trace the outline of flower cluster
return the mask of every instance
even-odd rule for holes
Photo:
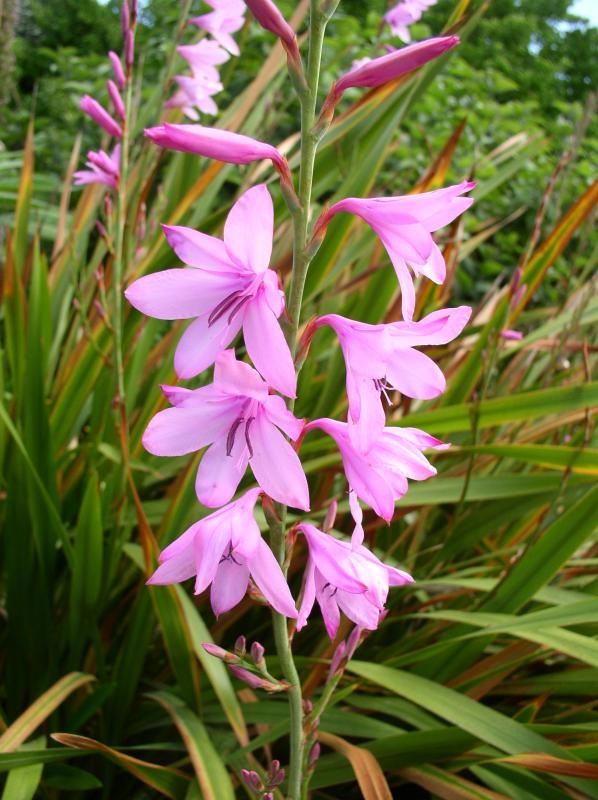
[[[147,451],[160,456],[175,456],[206,449],[199,463],[195,487],[199,502],[216,510],[199,520],[161,553],[159,567],[148,582],[161,585],[194,577],[196,594],[211,586],[211,604],[216,615],[229,610],[242,600],[248,589],[302,629],[317,600],[330,637],[337,635],[341,611],[361,629],[375,630],[383,616],[389,587],[412,582],[410,575],[384,563],[363,545],[362,503],[390,522],[396,501],[408,491],[408,480],[425,480],[436,473],[423,451],[447,446],[420,429],[387,425],[384,405],[395,391],[416,399],[434,398],[446,388],[443,373],[418,347],[447,344],[460,334],[469,319],[469,307],[438,310],[415,321],[415,275],[441,284],[447,274],[442,253],[431,235],[470,207],[472,182],[405,197],[344,198],[324,211],[313,227],[313,242],[321,241],[333,216],[348,212],[369,225],[379,236],[396,272],[402,296],[403,320],[373,325],[327,313],[306,325],[299,350],[307,358],[311,339],[323,325],[335,331],[346,362],[347,419],[298,419],[290,409],[298,387],[295,363],[279,321],[285,313],[285,292],[270,264],[274,226],[273,201],[265,184],[253,186],[238,197],[224,224],[223,239],[181,226],[164,226],[166,240],[184,265],[141,277],[129,286],[125,296],[134,307],[153,318],[190,321],[177,346],[173,362],[179,379],[188,379],[213,366],[213,380],[194,390],[173,385],[161,387],[171,406],[155,414],[142,437]],[[254,513],[259,498],[273,515],[273,501],[306,512],[310,510],[309,488],[298,453],[303,437],[316,429],[332,437],[340,453],[349,489],[349,505],[355,524],[351,540],[341,540],[331,533],[332,521],[323,532],[304,520],[294,526],[290,547],[301,533],[308,551],[301,601],[297,609],[282,568],[260,532]],[[287,163],[275,146],[235,133],[199,125],[163,125],[145,132],[159,145],[237,164],[270,158],[287,187],[293,185]],[[458,42],[455,36],[420,43],[359,66],[339,78],[325,102],[327,119],[346,87],[375,87],[436,57]],[[239,0],[209,0],[214,11],[194,20],[231,51],[230,33],[238,29]],[[295,36],[271,0],[246,2],[258,23],[278,36],[296,65]],[[257,485],[234,498],[249,466]],[[240,333],[250,364],[238,358],[233,345]]]
[[[205,0],[214,9],[208,13],[190,19],[191,23],[204,31],[214,38],[203,38],[195,44],[178,46],[177,52],[189,65],[192,75],[176,75],[177,91],[165,104],[167,108],[180,107],[185,116],[193,120],[199,120],[198,108],[203,114],[216,115],[218,110],[213,97],[223,89],[217,67],[229,60],[231,55],[239,55],[239,48],[232,35],[244,25],[245,3],[241,0]]]
[[[123,135],[123,127],[126,123],[126,113],[122,93],[131,77],[131,71],[134,55],[134,36],[137,17],[137,3],[133,0],[123,2],[121,19],[124,44],[124,67],[119,55],[113,51],[108,52],[114,79],[107,79],[106,87],[116,118],[93,97],[86,95],[80,101],[80,108],[86,114],[103,130],[111,137],[120,140]],[[110,155],[103,150],[88,152],[86,166],[90,169],[74,172],[74,185],[98,183],[113,189],[117,189],[120,172],[121,148],[117,143]]]

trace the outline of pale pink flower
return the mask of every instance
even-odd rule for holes
[[[203,39],[196,43],[191,45],[182,45],[177,47],[177,51],[188,63],[194,74],[201,74],[205,75],[216,82],[219,77],[217,66],[224,63],[230,59],[230,54],[225,50],[216,42],[209,39]]]
[[[340,77],[332,90],[337,98],[348,88],[357,87],[365,87],[372,88],[388,82],[421,66],[439,56],[459,43],[459,36],[447,36],[433,38],[408,46],[372,60],[349,71]]]
[[[159,146],[174,150],[192,153],[228,163],[247,164],[257,160],[270,159],[282,171],[288,172],[288,166],[284,157],[274,146],[244,135],[220,129],[193,124],[173,124],[165,123],[156,127],[145,129],[144,134]]]
[[[249,188],[232,207],[224,226],[224,240],[181,226],[164,226],[166,237],[179,258],[192,268],[169,269],[142,277],[129,286],[125,294],[130,303],[144,314],[162,319],[195,319],[183,334],[175,353],[175,368],[180,378],[189,378],[198,374],[211,365],[219,353],[225,349],[242,328],[247,350],[255,366],[272,387],[290,397],[296,396],[296,377],[293,361],[278,320],[284,309],[284,295],[275,272],[268,268],[271,253],[273,230],[273,206],[271,196],[264,184]]]
[[[200,594],[211,584],[210,600],[214,612],[217,616],[236,606],[245,596],[251,577],[270,605],[279,613],[291,618],[298,617],[295,605],[282,571],[270,549],[263,540],[254,517],[254,507],[260,493],[260,489],[251,489],[235,501],[195,523],[161,553],[159,566],[147,583],[154,585],[177,583],[188,579],[195,575],[195,594]]]
[[[89,151],[87,155],[87,165],[90,170],[81,170],[74,173],[74,184],[79,185],[97,183],[105,185],[111,188],[116,188],[118,181],[120,169],[120,145],[116,145],[111,156],[101,150],[97,152],[93,151]]]
[[[206,0],[207,4],[214,8],[212,12],[196,17],[190,18],[189,22],[211,34],[221,46],[234,55],[240,55],[239,47],[231,35],[240,29],[244,25],[245,3],[241,0]]]
[[[408,43],[412,40],[408,27],[420,19],[426,9],[434,5],[438,0],[403,0],[385,14],[383,18],[386,23],[390,26],[392,33],[400,38],[403,42]]]
[[[408,491],[407,479],[424,480],[436,474],[436,470],[421,452],[425,449],[443,449],[447,446],[434,437],[418,429],[409,427],[385,427],[367,450],[362,450],[359,434],[355,425],[329,419],[317,419],[305,426],[305,433],[317,427],[333,438],[338,446],[349,486],[356,496],[372,507],[377,514],[389,523],[393,515],[395,502]]]
[[[79,105],[82,111],[87,114],[102,128],[113,137],[118,138],[122,138],[122,129],[114,119],[110,115],[95,99],[86,94],[81,100]]]
[[[419,322],[402,322],[374,325],[354,321],[335,314],[327,315],[316,320],[314,327],[329,325],[337,333],[346,364],[346,383],[351,421],[357,426],[357,434],[362,448],[367,449],[382,431],[386,422],[381,393],[388,400],[387,391],[396,390],[412,398],[429,399],[437,396],[444,391],[446,384],[443,373],[431,358],[413,348],[420,346],[446,344],[460,334],[472,312],[468,306],[432,312]]]
[[[340,212],[349,212],[360,217],[371,226],[381,239],[395,269],[401,287],[403,316],[408,321],[412,320],[415,307],[415,289],[408,266],[416,276],[423,275],[440,285],[446,277],[446,267],[442,253],[430,234],[451,222],[473,204],[473,199],[459,196],[475,187],[474,182],[464,181],[460,184],[428,192],[400,197],[346,198],[334,204],[317,223],[320,228],[328,222],[331,217]]]
[[[266,494],[276,501],[305,510],[309,510],[309,496],[307,482],[296,452],[280,431],[295,442],[302,433],[304,422],[293,415],[279,395],[270,394],[268,385],[249,364],[235,360],[234,350],[226,350],[216,358],[213,383],[195,390],[164,386],[163,391],[174,407],[158,412],[151,420],[143,435],[143,444],[148,451],[159,456],[184,455],[211,445],[203,456],[198,469],[195,488],[199,500],[208,507],[215,507],[227,502],[232,498],[249,464],[258,483]]]
[[[306,537],[309,548],[309,557],[306,569],[302,600],[297,621],[298,631],[304,626],[316,600],[320,607],[328,634],[332,640],[336,635],[340,621],[340,610],[359,627],[372,630],[377,628],[384,609],[389,587],[413,582],[413,578],[407,573],[386,565],[362,545],[355,546],[325,533],[306,523],[302,523],[297,527]]]
[[[197,107],[203,114],[216,115],[218,111],[217,105],[211,97],[223,90],[223,85],[217,80],[215,81],[203,74],[199,74],[191,76],[174,76],[179,88],[175,94],[165,104],[165,108],[180,107],[185,115],[194,121],[200,119],[196,109]]]

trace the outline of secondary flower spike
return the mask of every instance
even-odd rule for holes
[[[215,507],[230,502],[249,464],[259,485],[273,500],[309,511],[309,493],[306,479],[298,456],[281,431],[293,441],[298,439],[303,429],[303,420],[297,419],[287,408],[281,396],[270,394],[268,386],[249,364],[236,360],[234,351],[228,349],[216,358],[213,383],[195,390],[164,386],[163,391],[174,407],[159,412],[152,418],[141,440],[148,451],[159,456],[183,455],[211,445],[202,457],[196,477],[196,493],[200,502],[209,507]]]
[[[436,470],[423,455],[422,450],[427,448],[442,449],[448,447],[434,437],[416,428],[402,427],[386,427],[366,451],[361,448],[356,426],[331,419],[317,419],[306,425],[305,432],[318,428],[333,438],[338,446],[349,486],[356,496],[371,506],[378,515],[389,523],[394,513],[394,503],[408,491],[407,479],[424,480],[436,474]]]
[[[309,557],[305,575],[303,595],[297,622],[298,631],[304,626],[316,600],[320,606],[328,635],[333,639],[336,635],[340,621],[340,610],[360,627],[370,630],[377,629],[390,585],[401,585],[413,582],[413,578],[408,573],[386,565],[362,545],[355,546],[320,531],[310,524],[302,523],[297,527],[306,537],[309,548]]]
[[[324,316],[316,320],[314,327],[325,325],[332,327],[338,336],[346,366],[346,381],[350,419],[355,423],[361,448],[366,450],[384,429],[385,417],[381,394],[388,398],[387,391],[396,390],[412,398],[429,399],[437,396],[444,391],[446,383],[442,372],[432,359],[414,348],[418,346],[446,344],[459,335],[470,318],[471,309],[465,306],[433,312],[418,322],[403,322],[375,325],[358,322],[333,314]]]
[[[183,334],[175,353],[175,368],[180,378],[191,378],[209,367],[242,329],[247,350],[255,366],[273,388],[290,397],[296,394],[296,376],[292,357],[278,321],[284,309],[284,295],[275,272],[268,268],[272,245],[273,229],[273,203],[266,186],[262,184],[251,188],[240,197],[231,209],[224,226],[224,240],[185,227],[164,225],[166,237],[179,258],[189,266],[181,269],[169,269],[142,277],[129,286],[124,294],[133,306],[149,316],[170,320],[196,318]]]
[[[331,206],[317,222],[316,231],[326,224],[337,213],[348,212],[360,217],[371,226],[381,239],[394,267],[401,287],[403,316],[405,320],[412,320],[415,307],[415,290],[409,266],[416,276],[423,275],[440,285],[446,277],[446,266],[441,251],[430,234],[449,223],[471,206],[474,199],[460,196],[476,187],[474,182],[464,181],[457,185],[423,193],[398,197],[379,197],[366,199],[346,198]]]
[[[214,613],[218,616],[236,606],[244,597],[251,577],[269,604],[279,613],[291,618],[298,617],[295,605],[284,576],[273,554],[262,538],[254,516],[254,507],[260,493],[260,489],[251,489],[235,501],[197,522],[188,529],[161,553],[159,566],[147,583],[155,586],[180,582],[195,576],[195,594],[201,593],[211,584],[210,600]]]

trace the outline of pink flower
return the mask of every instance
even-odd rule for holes
[[[257,160],[270,159],[281,170],[288,172],[288,166],[284,157],[275,147],[247,136],[219,129],[194,124],[182,125],[165,123],[153,128],[145,129],[144,134],[158,145],[173,150],[188,152],[229,163],[247,164]]]
[[[441,284],[446,276],[446,266],[441,252],[430,234],[452,221],[473,203],[473,199],[459,196],[475,187],[474,182],[464,181],[458,185],[419,194],[397,197],[381,197],[365,199],[346,198],[333,205],[318,222],[318,228],[326,224],[333,215],[343,211],[355,214],[368,223],[380,237],[394,266],[401,287],[403,316],[407,320],[412,320],[415,307],[415,288],[408,267],[410,266],[416,276],[424,275],[436,283]]]
[[[250,10],[257,21],[262,27],[277,36],[282,42],[286,49],[294,54],[299,52],[296,37],[294,31],[286,21],[278,8],[272,0],[245,0],[245,3]]]
[[[422,16],[424,11],[435,4],[437,0],[403,0],[385,14],[383,18],[385,22],[389,25],[393,34],[399,37],[406,43],[411,42],[411,37],[408,27],[419,20]]]
[[[192,120],[198,120],[199,116],[195,108],[196,107],[204,114],[217,115],[218,109],[212,97],[223,89],[222,83],[212,80],[204,75],[199,74],[192,76],[175,76],[179,89],[165,104],[165,108],[181,107],[185,115]]]
[[[203,74],[213,80],[218,80],[219,76],[216,66],[224,63],[230,59],[230,54],[215,42],[209,39],[203,39],[195,44],[189,45],[182,45],[177,47],[177,51],[189,64],[194,74]]]
[[[175,368],[180,378],[189,378],[209,367],[242,329],[247,350],[254,364],[271,386],[290,397],[296,396],[296,377],[292,357],[278,321],[284,307],[284,297],[276,273],[268,267],[271,252],[273,231],[273,207],[270,195],[265,185],[256,185],[243,194],[232,207],[224,227],[224,240],[181,226],[164,226],[166,237],[180,259],[191,267],[165,270],[140,278],[128,287],[125,294],[130,303],[144,314],[162,319],[185,319],[196,317],[184,333],[175,351]]]
[[[221,46],[234,55],[239,55],[240,51],[237,44],[230,34],[236,32],[244,25],[245,3],[241,0],[206,0],[207,4],[211,6],[214,10],[198,17],[190,18],[189,22],[201,28],[211,34]]]
[[[234,350],[226,350],[216,358],[213,383],[195,390],[164,386],[163,391],[174,407],[159,412],[153,417],[144,433],[142,441],[148,451],[159,456],[174,456],[186,454],[211,445],[201,459],[196,478],[196,493],[201,502],[210,507],[222,505],[232,498],[249,464],[259,485],[274,500],[298,508],[309,510],[309,496],[306,478],[296,452],[280,431],[294,441],[298,439],[303,429],[303,420],[297,419],[286,407],[281,396],[269,394],[267,383],[248,364],[236,360]]]
[[[367,449],[382,432],[386,421],[380,394],[387,396],[387,390],[396,390],[410,397],[424,399],[436,397],[446,389],[444,375],[431,358],[413,348],[418,346],[446,344],[459,335],[471,315],[470,307],[462,306],[431,313],[419,322],[371,325],[355,321],[333,314],[322,317],[315,322],[315,326],[328,325],[337,333],[346,363],[346,380],[350,417],[355,426],[361,449]]]
[[[454,36],[432,38],[400,49],[374,59],[345,73],[335,84],[334,93],[337,98],[348,88],[357,87],[376,87],[392,80],[423,65],[429,61],[441,55],[459,43],[459,38]]]
[[[87,114],[101,127],[110,135],[116,138],[122,138],[122,129],[114,119],[110,115],[95,99],[86,94],[81,100],[79,105],[82,111]]]
[[[305,426],[305,433],[317,427],[332,437],[338,446],[349,486],[355,495],[371,506],[378,515],[389,523],[394,513],[394,503],[406,493],[408,488],[407,479],[424,480],[436,474],[436,470],[423,455],[422,450],[427,448],[444,449],[447,445],[419,429],[406,427],[386,427],[366,451],[361,448],[359,433],[354,425],[329,419],[318,419]]]
[[[111,156],[101,150],[97,152],[93,151],[88,151],[86,165],[91,169],[78,171],[74,173],[74,181],[75,185],[81,185],[95,183],[99,183],[107,186],[111,188],[116,188],[118,182],[120,167],[120,145],[116,145]]]
[[[340,610],[359,627],[370,630],[377,629],[385,604],[389,587],[413,582],[412,577],[407,573],[384,564],[370,551],[360,545],[355,547],[346,542],[324,533],[307,523],[301,523],[298,528],[308,540],[309,556],[305,576],[303,596],[297,621],[298,631],[304,626],[316,600],[320,606],[328,635],[333,639],[336,635],[340,621]]]
[[[181,582],[195,575],[195,594],[200,594],[211,584],[211,605],[217,616],[236,606],[244,597],[251,577],[267,601],[276,611],[290,618],[297,618],[297,613],[293,599],[283,574],[273,554],[262,538],[253,511],[261,490],[251,489],[235,501],[195,523],[161,553],[159,566],[147,583],[154,585],[161,585]]]

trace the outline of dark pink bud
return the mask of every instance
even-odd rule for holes
[[[515,330],[509,329],[505,329],[500,332],[500,335],[503,339],[508,340],[518,341],[522,340],[523,336],[522,332]]]
[[[110,78],[107,82],[107,89],[116,113],[121,120],[125,121],[125,107],[121,96],[117,86]]]
[[[80,102],[80,109],[89,116],[110,135],[118,138],[122,138],[122,129],[118,124],[102,106],[94,99],[90,95],[85,95]]]
[[[521,284],[513,294],[510,305],[512,309],[517,307],[521,301],[525,294],[527,290],[527,284]]]
[[[113,51],[109,51],[108,55],[111,62],[113,72],[117,86],[121,91],[124,89],[126,82],[124,71],[118,54]]]
[[[130,19],[129,0],[122,0],[121,13],[121,25],[123,36],[125,38],[130,29]]]
[[[313,769],[316,763],[320,756],[321,752],[321,747],[318,741],[312,747],[310,751],[308,761],[308,765],[309,769]]]
[[[258,642],[253,642],[250,651],[251,657],[254,663],[258,669],[262,670],[266,669],[266,663],[264,657],[265,652],[265,648]]]
[[[258,773],[252,770],[242,769],[240,773],[243,780],[247,785],[250,789],[257,793],[261,793],[265,788],[263,783]]]
[[[125,35],[125,63],[129,71],[134,62],[134,33],[130,28]]]
[[[374,59],[351,70],[343,75],[336,83],[335,92],[339,97],[346,89],[353,87],[375,87],[383,84],[413,70],[438,57],[459,43],[459,37],[454,36],[432,38],[394,51],[384,56]]]
[[[338,645],[333,655],[328,672],[328,681],[339,671],[341,667],[346,661],[346,652],[347,648],[346,643],[343,639]]]
[[[274,759],[271,763],[270,767],[268,771],[268,776],[269,788],[274,788],[280,785],[284,781],[285,775],[285,770],[281,767],[280,760]]]
[[[333,528],[336,517],[338,506],[337,500],[332,500],[327,511],[325,519],[323,524],[322,531],[329,532]]]
[[[246,650],[246,640],[245,636],[240,635],[236,640],[233,649],[234,653],[241,658],[245,656]]]
[[[286,48],[297,51],[297,40],[294,32],[286,21],[277,7],[271,0],[245,0],[245,3],[252,13],[259,24],[265,29],[271,32],[281,39]]]
[[[213,643],[206,642],[202,644],[203,649],[209,654],[215,657],[223,660],[229,653],[221,647]]]

